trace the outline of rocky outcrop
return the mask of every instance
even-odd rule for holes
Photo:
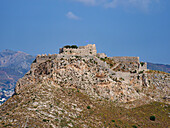
[[[62,86],[67,86],[79,89],[83,92],[93,97],[98,98],[102,98],[123,103],[134,101],[140,99],[147,97],[151,100],[161,101],[165,101],[164,97],[168,97],[170,84],[170,74],[157,74],[148,73],[144,71],[140,72],[135,72],[127,71],[129,72],[116,71],[111,68],[112,66],[108,63],[95,56],[82,56],[62,55],[52,58],[40,63],[38,61],[32,64],[31,70],[21,79],[17,83],[15,90],[17,94],[21,92],[27,86],[31,84],[35,85],[39,83],[43,83],[45,84],[59,86],[64,87]],[[128,63],[128,66],[132,68],[134,66],[137,71],[139,68],[137,62],[135,67],[135,63]],[[156,93],[152,93],[153,89],[155,89]],[[158,75],[160,77],[153,77],[154,75]],[[118,68],[123,69],[123,67],[119,66],[121,67]],[[156,83],[157,88],[154,87]]]

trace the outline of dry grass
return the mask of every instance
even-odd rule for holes
[[[74,88],[70,88],[66,86],[61,88],[49,85],[50,86],[44,85],[31,85],[26,88],[21,94],[15,95],[9,99],[6,103],[1,106],[0,111],[1,115],[0,122],[0,127],[25,127],[23,126],[32,127],[52,127],[52,125],[56,126],[67,127],[77,127],[79,128],[87,126],[88,127],[94,127],[98,128],[103,127],[110,127],[108,128],[118,127],[122,128],[135,126],[137,127],[152,128],[159,127],[168,127],[169,118],[168,113],[170,110],[170,106],[163,103],[155,102],[131,109],[128,109],[121,107],[116,106],[117,103],[112,102],[108,100],[100,99],[95,99],[85,94]],[[156,117],[156,121],[151,121],[150,118],[152,115]],[[39,104],[35,105],[36,101]],[[42,104],[45,104],[44,108]]]

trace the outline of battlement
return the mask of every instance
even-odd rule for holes
[[[62,54],[77,55],[91,55],[92,56],[97,54],[97,52],[95,44],[89,44],[85,46],[81,46],[77,48],[65,48],[67,47],[60,48],[59,53]]]

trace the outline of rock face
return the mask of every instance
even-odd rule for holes
[[[136,100],[148,98],[148,100],[163,101],[167,101],[169,92],[170,82],[170,75],[165,73],[149,72],[146,67],[147,67],[146,63],[139,62],[139,57],[110,57],[100,58],[94,55],[89,54],[81,55],[72,55],[63,53],[52,55],[47,55],[37,56],[35,61],[31,66],[31,70],[21,79],[16,83],[15,93],[18,94],[24,90],[26,86],[28,86],[31,84],[45,83],[51,85],[68,86],[79,89],[83,92],[93,97],[107,99],[118,102],[123,103],[131,102]],[[155,93],[151,92],[154,91]]]

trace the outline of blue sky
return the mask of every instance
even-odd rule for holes
[[[23,51],[29,54],[34,55],[45,53],[58,53],[58,49],[63,46],[69,44],[77,44],[78,46],[85,45],[89,43],[95,43],[97,47],[98,52],[103,52],[110,56],[139,56],[142,61],[157,63],[170,64],[170,0],[0,0],[0,51],[4,49],[9,49],[17,51]]]

